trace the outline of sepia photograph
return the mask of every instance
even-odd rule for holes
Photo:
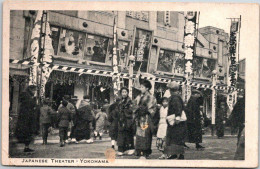
[[[119,2],[110,3],[100,2],[53,2],[37,2],[25,7],[29,1],[15,4],[11,1],[4,4],[4,28],[3,43],[4,50],[3,61],[3,93],[2,134],[2,145],[6,147],[2,152],[2,164],[24,166],[106,166],[159,167],[212,167],[242,167],[258,166],[258,97],[259,23],[259,6],[255,4],[219,4],[220,10],[212,9],[216,4],[202,4],[201,8],[194,4],[177,3],[126,3],[122,9]],[[248,24],[248,18],[255,16],[254,23]],[[232,13],[233,5],[237,9]],[[35,7],[40,3],[42,7]],[[253,9],[246,14],[246,10]],[[161,4],[161,8],[156,9]]]

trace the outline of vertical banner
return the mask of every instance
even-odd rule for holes
[[[191,11],[187,11],[189,12],[185,12],[185,20],[184,39],[184,44],[185,62],[185,74],[186,80],[185,85],[183,85],[182,91],[183,91],[182,95],[184,103],[187,103],[191,95],[191,87],[189,84],[191,80],[191,75],[193,72],[192,66],[194,54],[195,46],[196,29],[197,13],[198,12]]]
[[[31,49],[30,51],[31,59],[30,61],[36,64],[37,63],[38,63],[39,54],[40,48],[40,44],[39,46],[40,40],[41,24],[41,20],[43,11],[39,10],[37,13],[37,14],[33,27],[31,39]],[[37,85],[37,66],[33,65],[30,69],[29,85]]]
[[[115,75],[112,77],[113,85],[114,97],[118,96],[118,93],[120,89],[120,76],[118,75],[119,72],[118,67],[118,62],[117,45],[117,29],[116,20],[116,16],[114,16],[114,20],[113,35],[113,55],[112,60],[113,72],[116,73],[117,73],[117,75]]]
[[[51,63],[54,52],[52,45],[51,32],[49,23],[48,14],[46,11],[43,11],[43,22],[41,30],[42,28],[41,44],[41,48],[43,52],[41,55],[40,62],[45,63]],[[50,67],[46,66],[42,66],[41,69],[41,78],[40,85],[41,83],[40,90],[40,95],[41,99],[44,99],[45,97],[45,86],[52,71],[52,70]]]
[[[239,50],[238,52],[238,48],[237,37],[239,33],[240,21],[239,21],[235,19],[231,19],[230,34],[229,49],[230,57],[229,76],[229,86],[236,88],[238,72],[237,67],[237,57]],[[232,90],[228,92],[230,93],[229,94],[227,98],[227,103],[230,110],[231,111],[232,111],[237,99],[237,92]]]

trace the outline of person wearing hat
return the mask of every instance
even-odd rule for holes
[[[47,143],[48,134],[48,130],[51,124],[51,114],[54,114],[54,112],[48,104],[50,103],[50,102],[49,98],[47,98],[43,100],[43,105],[40,109],[40,121],[42,132],[43,145],[46,145]]]
[[[203,117],[200,112],[200,106],[204,105],[203,104],[203,99],[202,95],[200,91],[195,90],[191,92],[193,93],[192,94],[187,104],[185,112],[186,112],[187,118],[187,126],[188,142],[191,143],[195,143],[196,147],[196,149],[203,149],[206,147],[201,146],[200,143],[202,143],[202,122],[201,120]],[[189,148],[188,146],[185,147]]]
[[[37,126],[36,128],[37,108],[36,100],[35,96],[37,87],[34,85],[29,85],[31,86],[27,87],[25,91],[21,93],[20,98],[20,110],[19,114],[15,133],[17,138],[19,142],[25,144],[24,152],[34,152],[34,150],[30,149],[29,146],[32,140],[33,140],[33,136],[37,131],[36,132]]]
[[[178,93],[179,89],[179,84],[175,82],[170,82],[167,86],[170,90],[171,95],[169,99],[168,107],[168,111],[166,119],[167,125],[166,139],[165,148],[163,153],[165,154],[167,159],[184,159],[184,146],[186,127],[185,121],[181,120],[184,108],[183,100],[182,99],[179,95]],[[168,117],[175,117],[171,120],[174,123],[170,122],[170,118]]]

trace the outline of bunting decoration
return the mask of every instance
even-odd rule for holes
[[[113,36],[113,51],[112,64],[114,75],[112,77],[113,86],[114,96],[118,96],[118,93],[120,89],[120,79],[118,67],[118,63],[119,59],[117,49],[118,42],[117,39],[117,30],[116,19],[116,15],[114,18]]]
[[[106,77],[118,76],[121,78],[129,79],[130,78],[136,78],[137,75],[132,75],[132,76],[128,73],[116,73],[112,71],[99,70],[84,68],[75,67],[62,65],[44,63],[38,63],[34,64],[33,62],[21,60],[16,60],[10,59],[9,62],[15,64],[20,64],[32,66],[45,66],[50,68],[53,70],[67,72],[72,72],[79,73],[79,75],[84,74],[90,74],[100,76],[108,76]],[[178,81],[176,80],[176,82],[181,85],[186,85],[198,88],[209,89],[223,90],[238,91],[242,92],[244,90],[233,87],[229,86],[222,86],[218,85],[214,86],[211,84],[206,83],[202,83],[182,81]],[[170,78],[150,77],[144,75],[146,74],[141,74],[140,77],[141,79],[150,80],[161,83],[167,83],[175,80],[169,79]]]

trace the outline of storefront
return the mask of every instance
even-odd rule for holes
[[[51,98],[57,109],[57,105],[58,106],[64,95],[75,96],[79,99],[84,99],[82,98],[86,95],[90,96],[90,100],[98,105],[99,107],[104,103],[105,99],[109,101],[109,102],[113,100],[112,83],[112,79],[113,78],[104,76],[96,75],[84,74],[80,75],[77,73],[58,71],[53,71],[50,76],[45,88],[45,96]]]

